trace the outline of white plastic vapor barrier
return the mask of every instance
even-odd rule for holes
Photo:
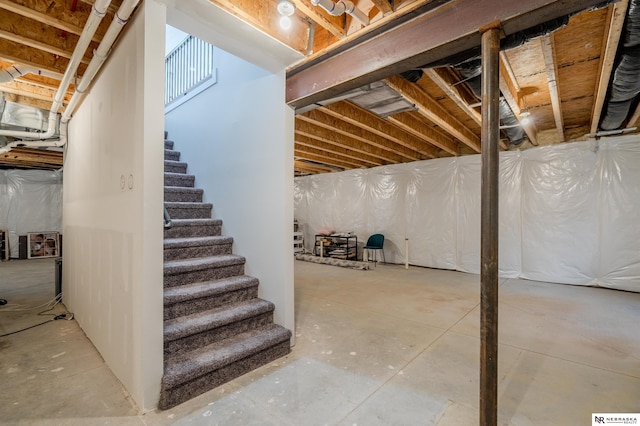
[[[8,231],[9,235],[10,258],[19,258],[19,236],[32,232],[48,231],[53,232],[61,232],[62,199],[62,171],[21,170],[0,170],[0,229]]]
[[[640,222],[636,217],[640,208],[640,136],[634,135],[600,140],[543,147],[522,151],[500,153],[500,276],[570,284],[600,286],[640,292]],[[295,178],[295,215],[304,234],[306,250],[312,251],[316,230],[328,226],[340,232],[353,231],[358,237],[360,250],[371,233],[385,234],[384,249],[387,263],[405,263],[405,237],[409,242],[409,263],[413,265],[480,273],[480,155],[474,155]]]

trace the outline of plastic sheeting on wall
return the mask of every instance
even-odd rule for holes
[[[600,286],[640,292],[640,222],[636,218],[640,205],[640,137],[636,135],[597,141],[582,142],[500,153],[500,276],[571,284]],[[409,263],[414,265],[480,273],[480,155],[440,159],[296,178],[294,195],[295,215],[304,233],[307,251],[312,249],[315,231],[326,225],[340,231],[354,231],[358,237],[360,248],[371,233],[385,234],[385,253],[387,262],[401,263],[405,261],[405,237],[409,243]]]
[[[19,236],[32,232],[48,231],[61,232],[62,200],[62,171],[21,170],[0,170],[0,229],[9,231],[10,258],[19,258]]]

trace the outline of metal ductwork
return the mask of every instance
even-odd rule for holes
[[[630,0],[625,24],[623,45],[619,48],[619,53],[609,91],[603,107],[604,112],[600,123],[599,128],[606,131],[620,129],[625,123],[633,106],[637,104],[637,98],[640,93],[640,0]]]

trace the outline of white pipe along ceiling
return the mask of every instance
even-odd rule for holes
[[[360,22],[364,26],[368,25],[370,21],[367,15],[357,8],[353,2],[346,0],[339,0],[335,3],[331,0],[311,0],[311,3],[315,6],[320,6],[332,16],[340,16],[346,13],[350,15]]]
[[[109,5],[110,0],[97,0],[93,7],[92,11],[80,37],[56,94],[50,111],[47,132],[41,133],[18,131],[0,130],[0,135],[24,138],[38,138],[40,141],[27,141],[23,140],[10,143],[0,149],[0,153],[8,152],[13,148],[18,146],[37,147],[61,147],[67,142],[67,124],[75,107],[84,95],[88,87],[107,57],[119,34],[138,4],[140,0],[126,0],[122,3],[101,42],[94,54],[82,78],[76,87],[75,92],[61,117],[59,139],[54,141],[43,141],[55,135],[58,110],[62,104],[63,97],[68,88],[71,78],[76,72],[82,58],[97,28]]]

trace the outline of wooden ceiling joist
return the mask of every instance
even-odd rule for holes
[[[289,30],[284,30],[279,27],[278,19],[277,2],[273,1],[233,0],[209,0],[210,2],[256,28],[273,37],[283,43],[288,45],[299,52],[306,53],[308,46],[309,24],[296,14],[291,17],[292,25]]]
[[[335,132],[357,140],[364,144],[370,145],[397,155],[403,158],[402,162],[419,160],[424,159],[422,155],[413,150],[398,144],[388,139],[342,120],[334,117],[316,109],[297,116],[298,120],[307,121]]]
[[[354,46],[340,54],[329,53],[290,70],[287,75],[286,102],[297,109],[338,95],[345,92],[414,68],[437,61],[480,45],[480,28],[499,21],[505,35],[513,34],[540,23],[594,6],[600,0],[531,0],[524,2],[520,0],[451,0],[443,5],[393,27],[375,33],[363,32],[362,36],[354,38]]]
[[[469,104],[468,100],[464,98],[457,85],[460,82],[455,80],[451,73],[446,69],[438,69],[430,68],[423,71],[440,89],[444,91],[450,99],[454,101],[455,104],[480,126],[481,124],[481,113]]]
[[[356,160],[361,162],[368,167],[383,165],[385,162],[375,157],[362,153],[356,153],[351,150],[338,145],[326,142],[306,136],[297,132],[295,134],[295,141],[296,145],[306,146],[320,150],[325,152],[339,155],[343,158]]]
[[[442,128],[450,134],[470,147],[477,152],[480,152],[480,138],[456,119],[445,111],[443,107],[420,88],[415,83],[411,83],[398,76],[393,76],[386,80],[387,84],[403,96],[410,102],[416,105],[418,112]]]
[[[299,159],[304,159],[318,163],[326,164],[328,166],[332,166],[335,168],[331,171],[338,171],[337,168],[344,170],[355,168],[347,163],[328,157],[324,155],[315,155],[311,153],[306,152],[302,152],[298,150],[294,150],[294,156]]]
[[[83,28],[79,25],[73,24],[64,19],[63,15],[56,16],[55,10],[50,9],[45,3],[43,7],[48,13],[41,12],[33,8],[27,7],[9,0],[0,0],[0,8],[23,16],[72,34],[78,35],[78,36],[82,34]],[[94,41],[99,43],[101,39],[97,32],[92,39]]]
[[[26,83],[15,79],[14,81],[0,84],[0,91],[3,92],[10,93],[44,101],[52,102],[55,94],[55,90],[47,89]],[[67,94],[63,99],[63,103],[67,104],[71,97]]]
[[[334,171],[331,167],[322,167],[321,165],[317,165],[306,162],[307,161],[294,160],[294,170],[300,171],[313,174],[320,173],[324,173]]]
[[[343,158],[338,155],[329,153],[303,145],[295,144],[294,153],[295,157],[313,159],[306,156],[312,156],[316,158],[322,158],[323,163],[332,165],[346,169],[365,167],[364,163]]]
[[[345,36],[345,16],[332,16],[327,13],[319,6],[315,6],[308,0],[295,0],[294,2],[296,6],[301,12],[309,17],[313,21],[320,26],[324,28],[336,37],[341,38]]]
[[[59,169],[63,164],[63,153],[59,151],[44,150],[27,148],[13,148],[12,150],[6,153],[0,154],[0,165],[8,165],[13,167],[34,168]]]
[[[500,62],[499,82],[500,90],[503,96],[518,120],[523,121],[521,116],[522,110],[520,105],[521,97],[521,91],[507,57],[504,52],[500,52],[499,58]],[[531,122],[522,126],[528,138],[532,145],[537,146],[537,132],[534,124]]]
[[[0,59],[10,62],[26,65],[37,69],[41,69],[62,76],[64,73],[69,60],[65,58],[59,57],[32,47],[23,45],[4,39],[0,38]],[[87,67],[82,64],[82,72]]]
[[[0,38],[14,42],[19,44],[37,49],[51,54],[70,59],[73,53],[71,52],[54,47],[48,44],[33,40],[27,38],[4,30],[0,30]],[[91,60],[85,57],[80,61],[83,63],[88,64]]]
[[[371,0],[374,5],[385,15],[390,13],[394,11],[393,10],[389,1],[387,0]]]
[[[459,155],[460,151],[455,140],[444,136],[431,127],[427,125],[423,122],[413,117],[411,113],[403,112],[405,113],[395,114],[386,118],[392,123],[408,132],[410,132],[416,136],[430,141],[433,144],[439,148],[453,155]]]
[[[607,29],[604,36],[603,49],[600,59],[599,75],[594,98],[590,129],[591,133],[595,133],[598,129],[599,124],[613,68],[616,54],[628,6],[628,0],[621,0],[611,5],[610,4],[607,19]]]
[[[354,125],[359,126],[366,130],[391,140],[407,148],[420,153],[429,158],[437,158],[437,151],[428,140],[422,139],[395,126],[373,113],[347,101],[342,102],[334,103],[320,108],[321,111]]]
[[[302,119],[298,116],[295,123],[295,133],[314,139],[344,147],[355,152],[366,154],[381,160],[386,164],[392,164],[406,162],[405,158],[394,152],[381,149],[380,148],[369,144],[363,143],[359,140],[334,131],[329,126],[323,127],[313,122],[309,122]]]
[[[559,139],[558,142],[565,142],[564,127],[564,123],[559,92],[557,78],[557,64],[554,45],[554,40],[553,33],[545,36],[541,37],[540,41],[544,59],[549,91],[551,99],[554,118]]]
[[[18,103],[28,106],[45,110],[49,110],[52,106],[52,102],[48,101],[40,100],[18,94],[6,93],[6,101]]]

